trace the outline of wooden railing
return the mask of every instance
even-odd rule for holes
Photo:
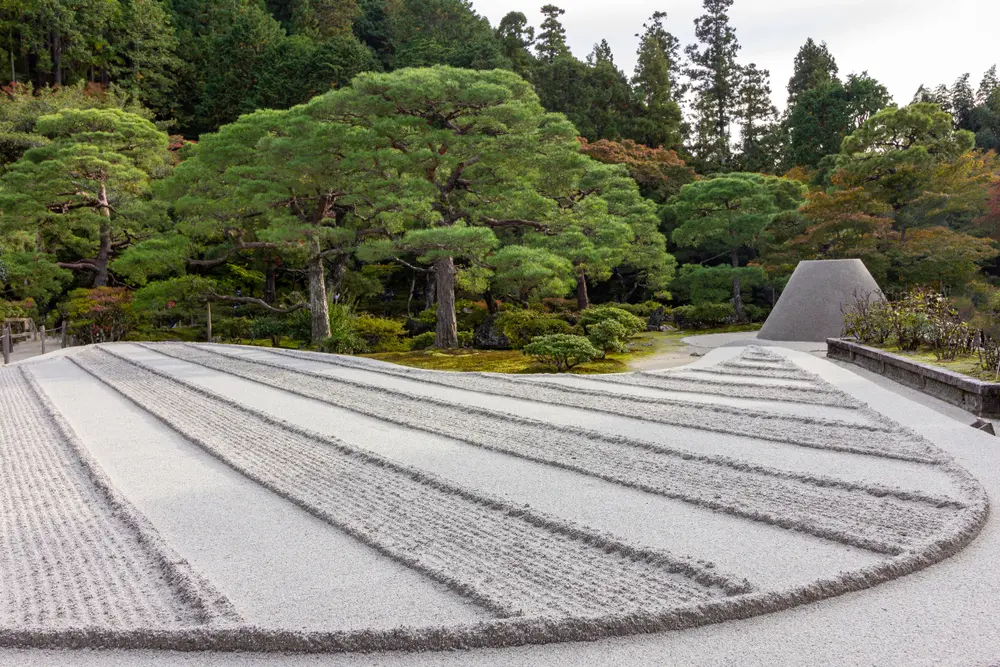
[[[32,319],[24,318],[2,320],[0,324],[0,351],[2,355],[4,365],[9,364],[14,345],[17,342],[30,339],[34,341],[41,338],[41,354],[45,354],[47,350],[47,334],[45,326],[37,327]],[[59,336],[61,347],[65,348],[68,344],[68,323],[64,320],[61,326],[55,330]]]

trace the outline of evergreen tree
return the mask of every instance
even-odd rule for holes
[[[773,133],[777,117],[777,111],[771,99],[770,74],[768,70],[760,70],[752,63],[742,69],[738,97],[738,103],[736,117],[741,133],[739,162],[743,171],[766,172],[774,171],[778,157],[768,139]]]
[[[796,209],[801,204],[804,188],[801,184],[782,178],[743,173],[733,173],[688,184],[668,204],[671,214],[680,224],[672,234],[674,242],[681,246],[700,248],[714,254],[721,251],[728,259],[728,266],[714,270],[715,276],[721,274],[728,278],[731,287],[732,301],[738,321],[747,322],[742,296],[745,279],[755,270],[744,267],[744,253],[760,247],[766,229],[780,213]]]
[[[788,108],[793,107],[799,95],[804,92],[838,80],[837,76],[839,69],[833,56],[829,51],[825,42],[818,45],[810,37],[796,55],[794,63],[794,72],[788,83]]]
[[[592,66],[600,64],[608,64],[615,66],[614,56],[610,46],[606,39],[602,39],[600,43],[595,44],[593,49],[587,58],[587,64]]]
[[[469,0],[394,0],[387,4],[391,30],[393,56],[389,63],[393,69],[430,66],[438,64],[481,70],[511,67],[503,52],[503,45],[487,19],[477,13]]]
[[[318,39],[324,39],[332,37],[342,37],[351,33],[353,23],[360,13],[360,8],[356,0],[293,0],[287,25],[290,31],[295,34],[301,34]]]
[[[694,104],[696,137],[694,152],[708,169],[723,169],[731,162],[731,125],[736,105],[740,70],[735,58],[740,48],[735,31],[729,23],[728,11],[735,0],[703,0],[706,13],[695,20],[695,34],[700,44],[689,45],[686,50],[690,65],[688,74],[692,81],[696,97]]]
[[[1000,79],[997,74],[997,66],[993,65],[985,72],[979,87],[976,98],[976,102],[980,105],[984,105],[988,103],[994,91],[1000,88]]]
[[[836,80],[802,92],[789,112],[784,124],[786,128],[789,143],[784,166],[788,168],[795,166],[817,167],[826,156],[837,154],[844,138],[858,128],[874,114],[885,107],[890,101],[889,90],[865,73],[849,76],[846,85]]]
[[[515,72],[523,76],[528,75],[534,63],[534,59],[529,49],[535,42],[535,32],[533,27],[529,25],[526,16],[520,12],[510,12],[501,19],[496,31],[497,37],[501,43],[503,52],[506,57],[511,63]]]
[[[36,251],[57,257],[59,268],[86,273],[91,276],[94,288],[109,285],[109,264],[116,254],[128,246],[137,235],[156,221],[156,208],[149,206],[151,180],[165,175],[169,167],[167,136],[145,118],[116,109],[69,109],[37,119],[36,132],[49,140],[45,145],[30,149],[0,178],[0,231],[27,233],[36,239]]]
[[[951,108],[956,129],[972,130],[972,112],[976,104],[975,95],[970,82],[972,76],[966,72],[956,80],[951,89]]]
[[[645,31],[640,37],[640,43],[637,53],[637,62],[632,83],[643,106],[642,118],[637,121],[638,140],[651,146],[677,147],[681,140],[681,112],[677,99],[681,89],[675,82],[678,73],[679,41],[664,29],[663,22],[667,13],[656,12],[644,26]]]
[[[541,7],[541,12],[545,18],[542,22],[535,46],[538,57],[542,62],[549,63],[561,56],[570,54],[566,41],[566,32],[559,19],[566,11],[550,3]]]

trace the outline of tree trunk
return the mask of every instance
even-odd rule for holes
[[[437,302],[437,320],[435,336],[435,347],[443,349],[456,348],[458,344],[457,331],[457,323],[455,309],[455,295],[456,271],[452,257],[445,257],[435,260],[435,267]]]
[[[577,276],[577,299],[578,309],[582,311],[588,308],[590,304],[586,277],[585,273],[579,273]]]
[[[54,86],[60,86],[62,83],[62,44],[61,37],[57,31],[53,31],[52,36],[53,81]]]
[[[484,294],[484,299],[487,307],[488,315],[493,316],[497,315],[499,311],[499,308],[496,300],[491,290],[488,289]]]
[[[348,269],[349,257],[345,252],[337,255],[333,258],[329,278],[329,291],[335,300],[339,300],[341,288]]]
[[[436,278],[435,273],[432,271],[427,273],[425,292],[425,311],[433,308],[436,302]]]
[[[312,344],[317,345],[331,335],[324,266],[319,240],[315,238],[310,238],[310,256],[308,262],[309,290],[311,316],[311,326]]]
[[[741,284],[739,276],[734,270],[739,269],[738,250],[732,250],[731,261],[734,272],[732,281],[733,303],[737,321],[739,323],[745,323],[747,318],[742,300],[741,288]]]
[[[276,301],[277,297],[276,290],[276,267],[273,261],[268,260],[265,269],[265,283],[263,293],[263,299],[265,303],[272,304]]]
[[[108,286],[108,269],[112,248],[110,217],[111,213],[105,184],[102,183],[98,195],[99,208],[103,217],[100,228],[100,247],[96,259],[95,267],[94,288]]]

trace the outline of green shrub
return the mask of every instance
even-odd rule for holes
[[[674,308],[672,314],[676,325],[682,329],[704,329],[724,326],[735,322],[735,309],[731,303],[720,303],[714,304],[706,303],[704,304],[690,305]]]
[[[544,364],[557,372],[567,371],[575,366],[592,360],[601,354],[586,337],[576,335],[556,334],[536,337],[523,348],[523,353]]]
[[[475,302],[468,300],[458,300],[456,303],[456,315],[457,327],[460,332],[467,331],[474,331],[485,320],[488,315],[488,311],[484,302]]]
[[[588,308],[581,313],[579,324],[584,328],[584,332],[588,334],[591,327],[599,323],[607,321],[617,321],[626,333],[625,341],[647,328],[644,320],[618,307],[606,305]]]
[[[291,328],[287,318],[283,316],[273,315],[269,315],[255,318],[251,321],[251,339],[270,339],[273,347],[278,347],[280,343],[281,338],[288,335]]]
[[[745,304],[744,310],[750,322],[756,323],[765,321],[770,313],[770,308],[766,308],[751,304]]]
[[[618,321],[614,319],[606,319],[590,326],[588,338],[595,348],[601,352],[601,358],[605,358],[609,352],[623,353],[627,351],[627,342],[631,337],[628,330]]]
[[[404,325],[401,321],[378,317],[367,314],[360,314],[353,320],[353,332],[361,344],[363,352],[372,353],[399,351],[405,349],[403,341],[404,331]]]
[[[435,339],[435,332],[431,331],[420,334],[409,339],[409,347],[413,350],[424,350],[433,347]]]
[[[223,341],[236,341],[252,339],[252,319],[244,317],[222,317],[213,320],[213,336],[217,336]]]
[[[471,331],[460,331],[458,334],[458,341],[459,347],[468,349],[474,347],[474,340],[475,334]]]
[[[629,303],[614,304],[614,307],[624,310],[638,317],[647,318],[655,311],[663,305],[659,302],[651,300],[638,304],[627,304]]]
[[[532,310],[508,310],[501,313],[497,319],[497,328],[510,342],[513,349],[521,349],[530,341],[537,337],[542,336],[561,334],[567,334],[573,329],[567,321]]]

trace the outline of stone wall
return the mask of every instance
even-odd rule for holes
[[[962,408],[980,417],[1000,418],[1000,383],[986,382],[940,368],[920,363],[910,359],[844,339],[828,339],[828,358],[850,362],[895,381]]]

